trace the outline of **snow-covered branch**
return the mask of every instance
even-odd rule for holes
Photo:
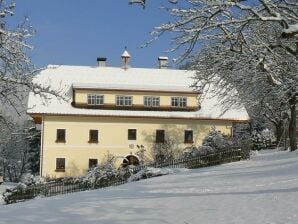
[[[58,91],[50,89],[50,86],[41,86],[33,82],[36,73],[40,71],[40,69],[36,69],[32,63],[30,58],[27,53],[34,48],[28,43],[28,40],[35,32],[28,22],[27,17],[13,29],[8,25],[7,21],[8,17],[14,15],[13,11],[15,7],[15,2],[8,0],[0,0],[0,100],[3,105],[13,107],[19,115],[18,106],[24,103],[24,100],[30,91],[43,97],[47,97],[48,94],[53,95],[65,100]]]
[[[152,35],[155,40],[165,33],[172,33],[173,50],[182,49],[178,62],[186,59],[191,66],[190,68],[198,71],[194,81],[193,87],[200,90],[210,85],[218,87],[213,91],[226,105],[231,105],[237,102],[236,98],[240,96],[242,103],[249,107],[259,106],[263,100],[270,104],[270,108],[280,108],[291,111],[291,118],[296,117],[295,111],[298,81],[298,5],[297,0],[258,0],[254,1],[238,0],[180,0],[178,5],[170,5],[166,10],[171,18],[170,22],[162,24],[154,29]],[[292,119],[290,134],[295,134],[295,119]],[[294,139],[291,143],[292,150],[297,147]]]

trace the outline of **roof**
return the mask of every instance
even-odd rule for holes
[[[140,86],[139,84],[124,84],[104,83],[73,83],[73,88],[76,89],[95,89],[116,90],[121,90],[125,89],[125,90],[146,91],[158,91],[177,92],[194,93],[198,93],[198,91],[194,91],[193,88],[187,87],[189,86],[174,85],[170,86],[166,85],[156,85],[144,84]]]
[[[237,120],[248,120],[249,117],[244,107],[234,106],[225,111],[224,106],[218,104],[219,100],[207,93],[204,99],[201,103],[201,110],[191,112],[171,111],[145,111],[92,109],[76,108],[71,105],[72,99],[72,86],[84,88],[97,88],[101,87],[110,88],[119,88],[135,90],[148,90],[173,91],[176,89],[178,92],[183,90],[189,92],[193,90],[190,86],[193,82],[194,71],[163,69],[133,68],[126,69],[113,67],[100,67],[57,65],[50,65],[35,77],[34,82],[38,83],[45,87],[49,86],[53,90],[59,91],[67,100],[61,100],[54,96],[47,94],[47,99],[41,97],[30,92],[27,113],[32,114],[72,115],[101,116],[115,116],[138,117],[175,118],[210,119]]]
[[[170,59],[166,56],[160,56],[159,55],[158,60],[167,60]]]
[[[130,58],[131,57],[127,50],[125,50],[121,56],[122,57],[129,57]]]

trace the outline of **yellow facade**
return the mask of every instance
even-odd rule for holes
[[[110,105],[115,104],[115,100],[117,95],[123,95],[132,96],[133,98],[133,105],[143,105],[143,97],[146,96],[156,96],[160,97],[160,106],[163,107],[170,107],[171,105],[171,97],[179,96],[180,97],[187,97],[187,106],[190,107],[198,107],[198,94],[196,93],[180,93],[168,92],[162,93],[164,92],[137,91],[139,92],[133,91],[122,91],[124,90],[119,91],[97,90],[90,90],[82,89],[84,90],[77,89],[75,92],[74,97],[76,105],[77,104],[87,104],[87,95],[90,94],[99,94],[104,95],[104,103]]]
[[[157,129],[161,129],[165,130],[165,136],[174,140],[177,150],[182,149],[189,145],[184,143],[184,130],[193,130],[193,135],[194,145],[200,145],[203,139],[212,127],[216,127],[216,129],[227,135],[231,135],[232,121],[216,120],[173,119],[151,118],[106,117],[76,116],[50,116],[44,115],[42,121],[43,134],[41,154],[41,175],[53,177],[68,176],[75,176],[83,174],[87,171],[89,159],[98,159],[99,164],[104,156],[108,153],[115,155],[118,159],[118,165],[122,162],[124,157],[130,154],[133,154],[138,151],[137,145],[143,145],[148,153],[155,140],[155,134]],[[65,172],[56,172],[56,158],[65,158]],[[65,143],[56,143],[57,133],[57,129],[66,129]],[[89,139],[89,130],[98,130],[98,143],[88,143]],[[137,136],[136,140],[128,140],[128,129],[137,129]]]

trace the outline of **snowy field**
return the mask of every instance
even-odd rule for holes
[[[49,198],[41,198],[17,204],[0,206],[0,223],[90,223],[125,224],[131,223],[140,224],[144,223],[149,224],[163,223],[176,224],[197,224],[201,223],[220,224],[298,224],[298,152],[279,152],[265,151],[255,156],[249,161],[244,161],[213,167],[182,172],[160,177],[139,181],[116,187],[87,192],[83,192]]]

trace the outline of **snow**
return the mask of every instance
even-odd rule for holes
[[[39,83],[46,87],[49,86],[54,90],[59,91],[64,97],[68,98],[68,101],[59,100],[51,95],[47,101],[38,95],[30,94],[28,104],[28,108],[27,112],[30,114],[57,114],[80,115],[107,116],[124,116],[178,118],[211,119],[247,120],[249,117],[244,107],[235,106],[230,108],[224,114],[225,107],[217,104],[221,101],[216,97],[212,97],[207,94],[206,99],[201,102],[201,110],[190,112],[168,111],[143,111],[121,110],[95,110],[91,109],[75,108],[71,106],[72,98],[72,85],[79,86],[86,86],[92,88],[92,86],[108,86],[120,88],[121,85],[123,89],[130,88],[132,91],[144,88],[167,91],[173,91],[174,87],[178,90],[189,91],[193,90],[190,86],[193,82],[195,71],[176,70],[166,69],[156,69],[134,68],[125,69],[112,67],[99,67],[77,66],[58,66],[50,65],[36,77],[35,82]]]
[[[297,34],[298,32],[298,23],[290,25],[289,26],[288,28],[283,30],[284,33],[290,34],[294,33],[292,34]]]
[[[188,169],[177,168],[173,169],[174,168],[155,168],[150,167],[143,169],[137,173],[132,175],[128,180],[129,182],[136,181],[143,179],[145,179],[151,177],[155,177],[160,176],[167,175],[180,172],[183,172]],[[144,178],[145,177],[147,178]]]
[[[158,60],[167,60],[170,59],[166,56],[160,56],[159,55]]]
[[[125,50],[121,56],[122,57],[129,57],[130,58],[131,57],[127,50]]]
[[[140,86],[139,84],[115,84],[95,83],[73,83],[73,85],[72,85],[74,89],[101,89],[105,89],[110,90],[108,89],[116,90],[127,89],[125,90],[150,91],[162,91],[173,92],[182,91],[186,93],[197,93],[199,92],[194,92],[193,89],[187,86],[175,85],[170,86],[166,85],[152,85],[144,84]]]
[[[122,224],[131,223],[142,224],[179,223],[184,224],[209,223],[232,224],[298,224],[298,152],[285,152],[265,151],[258,154],[248,161],[243,161],[212,167],[187,171],[130,183],[115,187],[92,191],[76,193],[48,198],[40,198],[30,201],[0,207],[0,223],[101,223]]]

